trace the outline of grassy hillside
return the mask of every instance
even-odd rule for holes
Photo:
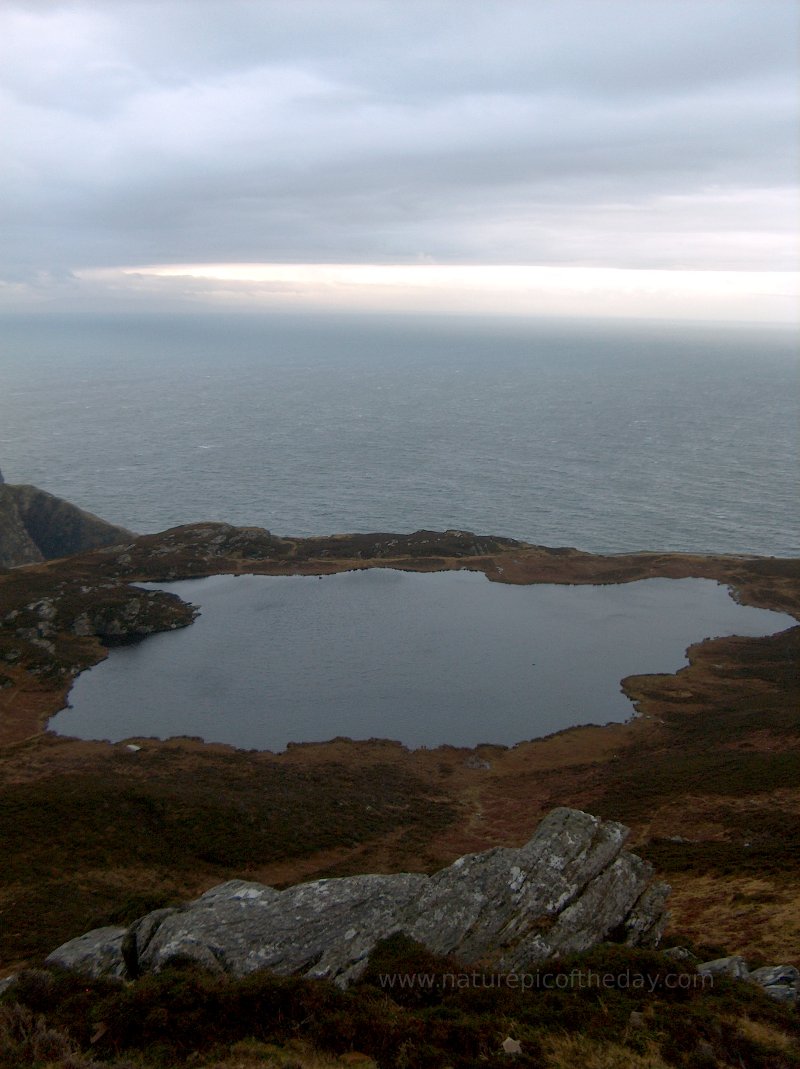
[[[231,572],[303,575],[379,565],[426,570],[471,567],[500,582],[623,582],[652,575],[705,576],[733,585],[742,601],[800,615],[800,561],[648,554],[601,558],[463,534],[367,535],[291,541],[257,530],[208,523],[138,539],[131,548],[104,550],[0,574],[0,837],[5,847],[0,874],[0,976],[38,963],[56,944],[96,925],[127,921],[156,906],[192,897],[226,878],[245,877],[280,886],[322,876],[441,868],[465,852],[525,842],[544,813],[556,805],[575,806],[630,825],[634,847],[673,885],[671,941],[704,943],[707,954],[742,953],[752,964],[800,962],[800,685],[800,626],[764,639],[725,638],[701,643],[689,651],[690,664],[675,675],[631,677],[622,683],[642,715],[628,724],[579,728],[517,745],[411,751],[381,740],[291,746],[284,754],[248,753],[191,740],[139,740],[140,750],[43,734],[46,717],[60,708],[73,675],[103,658],[105,644],[191,623],[191,609],[164,594],[146,598],[127,584],[138,580]],[[0,1013],[1,1069],[36,1064],[78,1069],[92,1060],[133,1069],[185,1064],[241,1069],[254,1065],[294,1067],[530,1064],[548,1067],[798,1067],[796,1020],[751,987],[722,982],[711,992],[536,992],[458,990],[420,1002],[367,983],[346,995],[325,985],[255,978],[245,983],[185,974],[154,978],[125,989],[35,972],[15,994],[22,1008]],[[668,959],[623,958],[628,952],[606,947],[587,960],[617,968],[623,960],[650,976],[668,968]],[[521,1040],[524,1058],[499,1055],[497,1044],[509,1033]]]

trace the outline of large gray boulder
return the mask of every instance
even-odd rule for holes
[[[372,947],[381,939],[402,930],[436,953],[454,955],[467,963],[490,962],[502,970],[521,970],[559,956],[586,949],[608,938],[634,945],[656,946],[666,921],[665,903],[669,887],[653,882],[651,865],[622,849],[629,830],[580,811],[560,807],[543,819],[532,839],[520,849],[499,848],[458,859],[453,865],[431,876],[414,874],[368,875],[314,881],[281,890],[237,879],[221,885],[181,908],[158,910],[136,921],[120,938],[114,933],[116,951],[109,954],[108,934],[89,933],[58,948],[47,958],[49,964],[133,978],[145,972],[157,972],[172,963],[192,961],[210,969],[240,976],[265,967],[278,973],[330,978],[344,985],[360,976]],[[98,942],[98,957],[85,954],[94,939]]]

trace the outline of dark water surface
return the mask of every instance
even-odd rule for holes
[[[488,742],[510,744],[578,724],[627,720],[634,709],[620,689],[620,679],[631,674],[674,672],[684,664],[686,647],[707,637],[735,634],[753,636],[775,633],[797,623],[785,614],[737,605],[724,587],[706,579],[654,579],[614,586],[504,585],[467,571],[420,574],[378,569],[321,577],[218,576],[158,586],[200,606],[203,614],[188,629],[153,636],[140,644],[113,650],[106,661],[79,676],[69,696],[70,706],[49,723],[60,734],[115,741],[130,737],[191,735],[244,748],[282,750],[288,742],[321,741],[337,736],[393,738],[413,747]]]
[[[139,533],[206,519],[263,526],[284,535],[456,528],[599,552],[650,550],[798,555],[800,493],[798,435],[800,375],[796,336],[788,330],[660,324],[373,317],[187,316],[0,318],[0,466],[9,482],[30,482]]]

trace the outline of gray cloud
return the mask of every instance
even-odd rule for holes
[[[223,260],[411,262],[421,256],[440,261],[793,270],[798,266],[790,223],[797,181],[797,5],[790,0],[509,0],[500,5],[471,0],[171,0],[95,3],[6,2],[0,12],[0,107],[4,166],[0,184],[0,224],[5,235],[0,277],[21,281],[93,266]]]

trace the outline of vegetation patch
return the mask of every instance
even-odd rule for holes
[[[0,960],[11,961],[48,952],[77,932],[107,923],[128,921],[148,910],[185,896],[187,877],[209,885],[227,878],[250,876],[260,865],[380,838],[391,832],[411,832],[424,826],[428,836],[453,821],[455,810],[445,798],[433,797],[421,781],[394,765],[354,767],[331,763],[302,767],[257,760],[244,753],[197,755],[186,768],[180,751],[154,749],[133,755],[115,753],[99,769],[45,777],[32,783],[0,786],[0,838],[5,848],[0,883],[4,922],[0,930]]]
[[[776,870],[787,874],[800,872],[800,814],[782,809],[777,805],[748,811],[729,807],[710,811],[705,815],[715,822],[736,829],[735,839],[726,841],[703,840],[696,842],[686,842],[669,839],[656,839],[645,845],[637,846],[637,853],[651,861],[661,873],[693,871],[701,874],[714,873],[722,875],[752,875]]]
[[[800,782],[800,750],[781,753],[736,752],[716,752],[692,753],[672,753],[661,761],[658,754],[646,757],[641,768],[635,759],[613,774],[606,788],[605,797],[606,809],[611,804],[617,817],[623,820],[635,818],[665,799],[674,799],[676,795],[724,795],[734,797],[746,795],[761,795],[785,788],[792,789]]]
[[[371,1060],[382,1069],[495,1067],[512,1063],[500,1044],[509,1036],[521,1046],[512,1064],[560,1069],[567,1066],[665,1066],[692,1069],[745,1065],[750,1069],[795,1069],[800,1063],[800,1022],[794,1013],[771,1001],[753,985],[722,978],[701,985],[696,974],[658,953],[607,945],[527,974],[526,990],[505,975],[457,965],[452,959],[436,957],[401,934],[378,945],[361,982],[344,992],[329,982],[277,977],[263,970],[238,980],[192,968],[148,976],[130,984],[47,970],[30,970],[2,997],[6,1007],[17,1005],[16,1013],[77,1051],[88,1051],[103,1064],[131,1064],[158,1069],[186,1064],[223,1064],[234,1050],[242,1057],[249,1051],[262,1064],[305,1066],[305,1059],[279,1059],[276,1052],[311,1049],[342,1059],[341,1065]],[[0,1051],[0,1066],[16,1069],[9,1040]]]

